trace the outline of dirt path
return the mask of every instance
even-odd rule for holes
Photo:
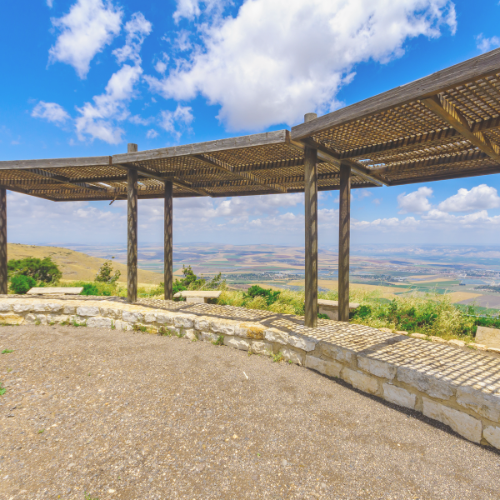
[[[270,359],[206,343],[135,333],[68,327],[0,327],[0,351],[7,349],[14,352],[0,355],[0,380],[8,389],[0,399],[0,499],[84,499],[84,491],[93,499],[261,499],[321,498],[330,499],[500,499],[500,453],[465,441],[441,426],[412,411],[404,411],[382,401],[357,392],[341,383],[294,365],[272,363]]]

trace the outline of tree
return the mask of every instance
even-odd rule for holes
[[[95,278],[95,281],[100,282],[111,284],[115,284],[121,275],[121,273],[118,269],[112,277],[113,266],[111,261],[106,261],[101,267]]]
[[[58,282],[62,276],[62,273],[56,263],[52,261],[51,257],[47,257],[43,259],[29,257],[21,260],[12,259],[8,261],[8,273],[11,277],[19,275],[29,276],[35,280],[35,281],[50,284],[54,284]]]
[[[11,284],[10,289],[16,294],[26,294],[30,289],[36,285],[35,279],[30,276],[20,274],[12,276],[10,280]]]

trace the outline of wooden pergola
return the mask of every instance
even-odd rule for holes
[[[139,152],[135,144],[129,144],[127,153],[101,157],[7,161],[0,162],[0,293],[7,293],[7,230],[6,189],[54,201],[128,200],[128,300],[135,303],[137,296],[137,199],[160,198],[165,199],[165,299],[172,299],[173,253],[172,236],[172,198],[197,196],[224,197],[305,192],[305,324],[314,328],[317,318],[318,242],[318,220],[317,193],[323,190],[340,190],[339,229],[339,320],[349,320],[350,190],[355,188],[399,185],[500,173],[500,48],[429,76],[318,118],[312,113],[306,115],[304,123],[287,130]]]

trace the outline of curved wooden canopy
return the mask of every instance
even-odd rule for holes
[[[217,197],[304,192],[304,149],[306,145],[318,149],[318,190],[338,190],[341,163],[348,164],[353,172],[352,188],[405,184],[500,173],[500,48],[429,76],[292,128],[291,133],[285,130],[221,140],[104,157],[11,161],[0,162],[0,186],[10,190],[57,201],[126,199],[127,190],[127,170],[134,169],[139,175],[138,198],[159,198],[164,196],[164,181],[173,181],[173,197],[206,196]]]

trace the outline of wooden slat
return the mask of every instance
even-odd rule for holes
[[[459,172],[453,171],[443,173],[427,175],[419,173],[419,175],[405,177],[402,179],[397,179],[391,180],[391,186],[405,185],[410,184],[456,179],[461,178],[465,178],[488,175],[499,174],[500,172],[500,165],[496,165],[488,168],[473,170],[465,169]]]
[[[116,163],[130,163],[148,160],[177,157],[236,149],[246,148],[274,144],[285,144],[287,140],[287,135],[288,131],[284,130],[270,132],[206,142],[179,146],[139,152],[135,153],[120,154],[112,156],[113,166]]]
[[[287,192],[287,188],[278,184],[271,184],[262,179],[255,175],[249,172],[242,171],[236,172],[234,170],[234,166],[228,164],[216,158],[210,156],[206,154],[201,155],[191,155],[195,158],[214,167],[230,173],[236,176],[249,181],[255,184],[269,186],[278,191],[285,193]]]
[[[466,118],[449,102],[445,99],[437,96],[432,97],[420,100],[424,105],[445,121],[456,130],[467,140],[472,144],[481,150],[496,161],[500,161],[500,154],[498,146],[494,144],[480,131],[474,133]]]
[[[106,191],[109,190],[103,186],[96,186],[80,181],[72,181],[68,178],[64,176],[56,174],[54,172],[41,169],[29,169],[28,172],[46,179],[54,180],[52,181],[65,184],[71,184],[81,188],[97,191]],[[108,188],[112,191],[114,189]]]
[[[111,165],[111,156],[104,156],[100,157],[65,158],[57,159],[46,159],[24,160],[0,161],[0,170],[7,169],[15,169],[52,168],[75,167],[102,166],[107,165],[105,166]]]
[[[445,69],[426,77],[396,88],[323,116],[311,122],[301,124],[292,128],[291,135],[292,140],[299,140],[336,126],[373,115],[397,106],[401,106],[415,100],[421,99],[435,95],[448,89],[495,73],[500,70],[500,48]]]

